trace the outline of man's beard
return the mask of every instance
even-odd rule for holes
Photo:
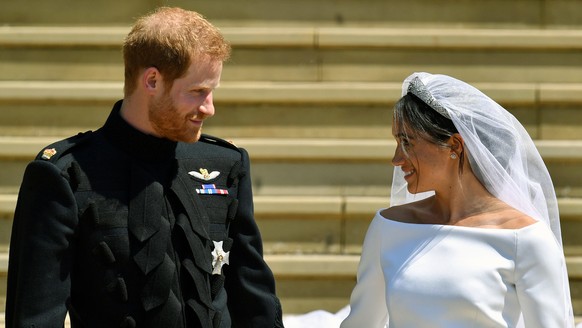
[[[189,126],[189,121],[187,118],[180,116],[176,107],[175,107],[171,97],[165,95],[159,100],[155,100],[149,105],[148,112],[150,122],[155,132],[160,136],[173,141],[189,142],[189,143],[198,141],[201,133],[201,129],[195,129]]]

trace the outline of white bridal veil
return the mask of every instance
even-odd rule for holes
[[[442,115],[451,119],[465,142],[472,170],[491,193],[511,206],[548,225],[554,233],[557,243],[562,246],[558,205],[552,180],[543,161],[532,140],[524,128],[513,115],[479,90],[464,82],[445,75],[437,75],[421,72],[413,74],[403,81],[402,95],[409,93],[414,94]],[[403,173],[400,167],[395,167],[394,172],[391,199],[391,205],[406,203],[427,196],[408,194]],[[573,316],[566,268],[564,266],[566,304],[570,305],[565,316],[571,320],[569,327],[573,327]]]

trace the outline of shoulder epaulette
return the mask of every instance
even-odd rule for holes
[[[205,134],[202,134],[198,142],[202,142],[219,145],[223,147],[229,148],[235,150],[240,151],[240,150],[233,142],[229,141],[213,136]]]
[[[74,136],[64,139],[55,142],[45,147],[36,157],[37,160],[42,160],[49,161],[54,163],[55,162],[64,155],[70,152],[74,147],[83,143],[94,132],[90,131],[82,132]]]

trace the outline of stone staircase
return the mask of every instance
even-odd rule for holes
[[[248,149],[252,159],[256,217],[263,234],[267,259],[275,273],[285,313],[301,313],[321,308],[334,312],[346,305],[353,287],[362,239],[375,210],[387,206],[391,179],[390,160],[394,150],[390,127],[392,104],[399,98],[401,81],[414,70],[448,74],[474,84],[512,112],[534,138],[554,180],[559,199],[563,233],[575,312],[582,315],[582,154],[582,4],[568,0],[452,1],[415,0],[406,2],[329,0],[313,1],[254,0],[245,2],[225,1],[167,1],[163,3],[199,10],[220,27],[233,46],[233,57],[225,67],[221,86],[214,95],[218,114],[205,124],[205,132],[229,139]],[[114,101],[121,98],[123,71],[120,45],[133,18],[153,9],[159,1],[94,2],[55,0],[49,5],[39,1],[32,7],[16,2],[5,3],[0,14],[0,89],[0,306],[4,303],[8,246],[15,199],[25,166],[46,143],[102,125]],[[70,10],[58,11],[59,5]]]

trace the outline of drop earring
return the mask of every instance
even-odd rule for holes
[[[456,153],[451,153],[450,156],[451,159],[457,159],[457,157]]]

